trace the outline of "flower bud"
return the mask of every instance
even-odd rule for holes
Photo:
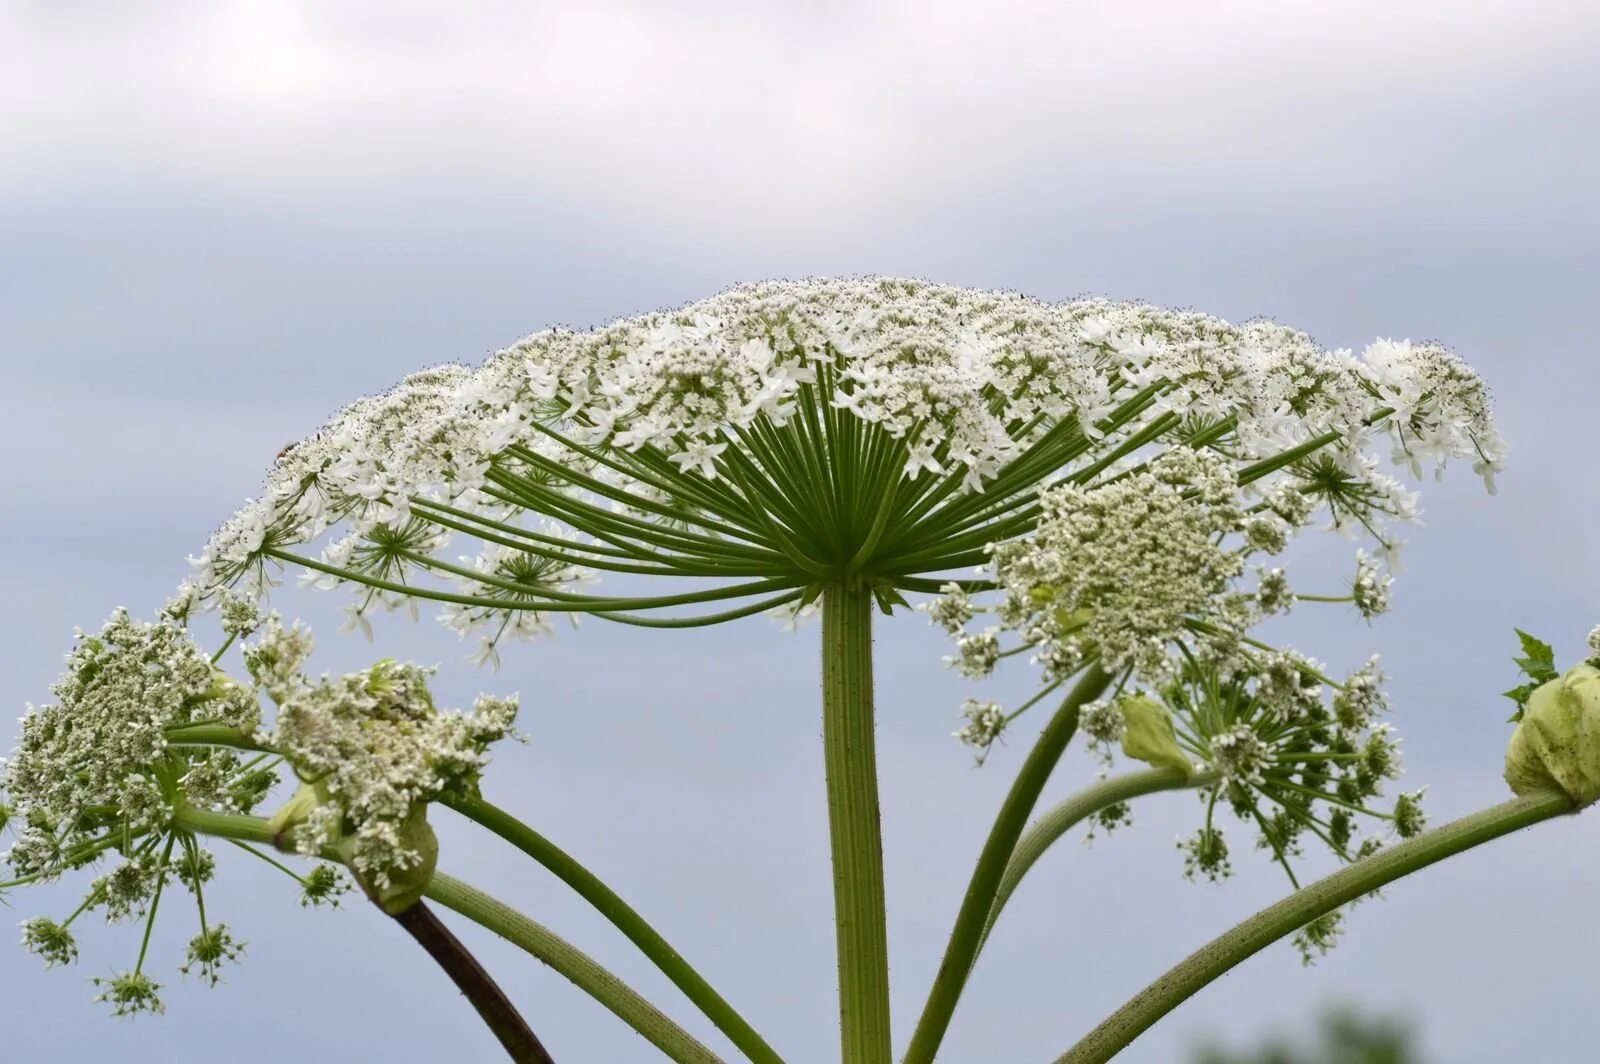
[[[1521,722],[1513,734],[1506,755],[1505,780],[1518,795],[1555,789],[1563,792],[1578,806],[1588,805],[1600,797],[1600,670],[1590,665],[1579,665],[1537,688],[1528,699]]]
[[[1122,700],[1121,707],[1126,723],[1122,744],[1123,754],[1158,767],[1172,767],[1188,775],[1194,768],[1177,743],[1172,716],[1166,706],[1144,695],[1132,695]]]

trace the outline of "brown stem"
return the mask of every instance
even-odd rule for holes
[[[553,1059],[494,980],[471,953],[424,902],[418,902],[393,917],[436,961],[470,1002],[516,1064],[554,1064]]]

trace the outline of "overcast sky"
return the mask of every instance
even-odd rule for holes
[[[1596,294],[1600,281],[1600,8],[1589,1],[1296,3],[1283,0],[846,3],[0,3],[0,590],[0,699],[13,710],[45,699],[75,626],[94,627],[117,604],[148,614],[175,585],[212,526],[255,490],[271,456],[345,402],[431,362],[478,359],[524,334],[557,323],[586,326],[763,278],[884,272],[1063,298],[1086,292],[1286,321],[1337,347],[1385,336],[1444,339],[1481,370],[1494,388],[1513,457],[1495,498],[1464,468],[1426,489],[1392,613],[1369,627],[1339,609],[1294,616],[1284,638],[1340,668],[1378,650],[1392,673],[1410,786],[1426,784],[1435,821],[1500,800],[1513,624],[1545,634],[1569,663],[1600,616]],[[375,647],[336,632],[333,598],[288,590],[274,604],[320,626],[320,668],[353,669],[387,654],[443,664],[438,690],[457,705],[479,690],[522,692],[528,746],[501,753],[486,790],[579,856],[631,900],[796,1064],[834,1056],[834,974],[813,628],[788,636],[763,619],[689,634],[595,625],[507,654],[501,673],[473,672],[444,630],[387,617]],[[1278,945],[1196,996],[1120,1058],[1162,1064],[1213,1032],[1238,1040],[1302,1024],[1327,1000],[1417,1015],[1434,1057],[1450,1064],[1589,1060],[1599,1035],[1590,944],[1600,936],[1593,818],[1546,825],[1448,862],[1352,913],[1345,942],[1314,970]],[[8,1060],[267,1061],[313,1046],[340,1060],[497,1060],[498,1050],[437,972],[374,910],[303,913],[287,879],[228,853],[210,907],[250,942],[247,961],[215,992],[183,985],[174,969],[192,928],[170,913],[153,949],[173,985],[166,1017],[109,1020],[86,979],[133,962],[136,928],[90,933],[78,969],[48,971],[20,949],[0,949],[0,1033]],[[1134,829],[1087,849],[1072,842],[1042,861],[987,949],[946,1042],[948,1061],[1044,1062],[1171,963],[1286,889],[1240,838],[1237,878],[1220,888],[1183,883],[1173,839],[1198,825],[1192,796],[1144,802]],[[979,771],[949,735],[969,686],[940,667],[945,640],[912,615],[879,626],[880,743],[898,1044],[908,1035],[977,850],[1027,742],[1014,740]],[[543,872],[442,814],[443,866],[502,895],[583,946],[716,1046],[724,1045],[626,943]],[[649,1061],[648,1047],[562,980],[472,928],[466,931],[560,1061]],[[71,911],[72,890],[14,894],[10,919]],[[1308,557],[1300,584],[1349,568],[1345,548]],[[1070,791],[1093,771],[1074,753],[1050,793]],[[1030,679],[1019,669],[996,686],[1014,697]]]

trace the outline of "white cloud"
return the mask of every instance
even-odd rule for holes
[[[160,15],[15,3],[0,38],[0,93],[28,111],[0,146],[0,191],[35,198],[89,181],[280,201],[308,193],[355,207],[471,191],[493,210],[561,204],[688,235],[711,227],[763,238],[807,224],[846,228],[866,217],[926,208],[1002,210],[1011,193],[1081,203],[1087,210],[1198,191],[1270,204],[1310,197],[1338,205],[1409,196],[1439,210],[1481,183],[1517,179],[1536,192],[1542,175],[1570,173],[1592,153],[1588,138],[1567,136],[1561,114],[1527,114],[1528,100],[1593,97],[1551,90],[1583,78],[1581,60],[1600,36],[1600,8],[1574,1],[1456,5],[1381,2],[1316,5],[1247,0],[1219,4],[1074,2],[695,5],[624,2],[442,5],[405,2],[173,4]],[[1523,163],[1528,138],[1539,141],[1539,166]]]

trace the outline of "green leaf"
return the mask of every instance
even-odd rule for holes
[[[1517,705],[1517,712],[1507,721],[1513,723],[1521,721],[1526,703],[1535,690],[1544,683],[1559,677],[1554,661],[1554,650],[1552,646],[1520,629],[1514,629],[1519,639],[1523,656],[1511,659],[1522,674],[1529,678],[1530,682],[1522,684],[1503,693]]]
[[[1556,678],[1559,674],[1555,668],[1553,647],[1520,629],[1514,629],[1519,638],[1524,657],[1512,659],[1524,673],[1534,680],[1545,681]]]

